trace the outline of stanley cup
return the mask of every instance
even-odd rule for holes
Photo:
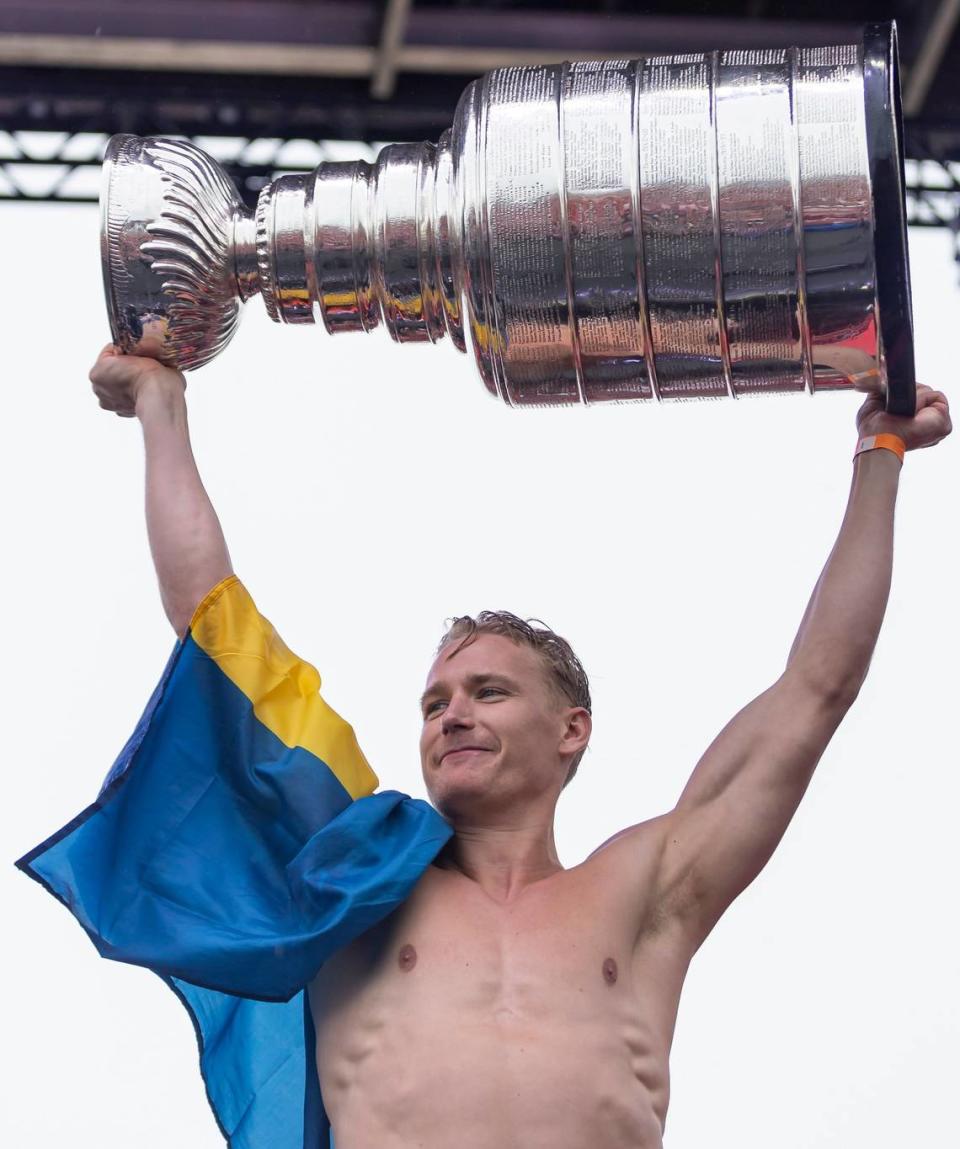
[[[259,292],[272,319],[288,323],[323,323],[328,332],[369,331],[382,323],[397,343],[450,339],[460,351],[471,350],[487,390],[513,406],[702,398],[851,389],[882,392],[893,413],[913,413],[915,393],[895,27],[869,25],[860,43],[843,46],[732,51],[497,69],[468,85],[440,142],[383,147],[375,162],[322,162],[312,173],[280,176],[264,189],[252,214],[214,161],[187,142],[159,137],[114,136],[107,147],[102,203],[102,260],[113,339],[127,352],[151,355],[182,369],[197,369],[221,351],[235,331],[242,302]]]

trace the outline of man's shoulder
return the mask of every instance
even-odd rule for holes
[[[683,898],[665,886],[663,861],[671,835],[675,830],[674,810],[627,827],[608,838],[590,854],[582,865],[593,874],[593,879],[614,895],[634,927],[637,941],[657,935],[678,934],[677,941],[685,944],[695,940],[688,925]]]
[[[628,856],[634,856],[638,861],[650,853],[662,850],[672,818],[672,812],[658,815],[624,828],[607,839],[588,855],[587,862],[599,858],[624,860]]]
[[[621,906],[621,912],[637,916],[638,923],[655,897],[662,858],[670,824],[669,815],[660,815],[624,828],[603,842],[584,861],[583,868],[590,873],[592,882],[615,896]]]

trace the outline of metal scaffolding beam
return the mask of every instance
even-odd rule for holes
[[[105,133],[29,132],[0,133],[0,200],[29,200],[35,202],[93,202],[99,196],[101,159],[108,137]],[[263,185],[283,172],[309,170],[325,160],[364,159],[371,163],[389,138],[374,142],[272,137],[251,138],[237,135],[193,135],[193,142],[220,161],[251,207]],[[955,158],[940,155],[932,142],[915,132],[913,141],[918,157],[907,161],[906,178],[908,220],[912,226],[957,228],[960,214],[960,154]]]
[[[906,116],[916,116],[921,113],[929,91],[937,74],[956,28],[960,13],[960,0],[940,0],[933,18],[926,27],[921,46],[908,75],[903,94],[903,109]]]
[[[410,0],[389,0],[385,12],[381,0],[353,0],[349,3],[234,0],[109,0],[93,3],[89,0],[33,0],[29,3],[0,0],[0,63],[15,66],[266,74],[378,77],[400,72],[473,76],[502,65],[713,49],[849,43],[859,39],[861,24],[856,22],[727,16],[631,14],[598,11],[489,9],[457,5],[417,9]]]
[[[380,46],[371,83],[371,95],[376,99],[386,99],[393,95],[404,37],[409,19],[412,0],[388,0],[381,33]]]
[[[382,142],[437,139],[452,122],[457,100],[469,80],[497,66],[694,51],[856,42],[872,8],[855,0],[844,0],[832,11],[820,4],[813,19],[795,19],[767,0],[724,0],[719,15],[703,16],[702,0],[677,0],[662,12],[637,13],[626,0],[606,0],[601,10],[554,0],[552,6],[507,0],[308,0],[31,0],[0,0],[0,201],[93,202],[99,194],[100,160],[106,139],[117,132],[188,137],[219,158],[251,205],[264,184],[281,171],[309,169],[324,159],[373,158]],[[958,68],[960,0],[892,0],[890,14],[902,17],[906,111],[907,209],[911,225],[960,231],[960,107],[947,78]],[[924,104],[936,105],[941,123],[919,118]]]

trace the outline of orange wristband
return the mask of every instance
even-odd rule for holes
[[[883,433],[866,437],[859,440],[853,459],[865,452],[876,449],[888,449],[897,455],[901,463],[903,463],[906,448],[905,443],[899,436],[888,433]]]

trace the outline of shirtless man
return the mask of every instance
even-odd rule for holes
[[[308,989],[318,1032],[317,1066],[337,1149],[652,1149],[661,1147],[669,1097],[668,1060],[681,990],[690,960],[731,902],[759,874],[786,830],[820,758],[864,681],[884,614],[891,580],[894,509],[901,463],[894,451],[878,447],[856,456],[848,512],[779,679],[728,723],[699,762],[673,810],[619,832],[572,869],[560,865],[552,832],[556,802],[591,735],[587,685],[566,692],[535,647],[483,629],[464,645],[457,636],[441,648],[428,674],[422,706],[421,766],[429,798],[456,832],[400,908],[325,964]],[[151,360],[118,356],[108,347],[90,374],[102,407],[141,421],[146,445],[148,531],[166,614],[179,635],[184,633],[197,602],[232,569],[220,526],[197,473],[189,444],[183,377]],[[896,433],[909,450],[936,444],[952,430],[945,395],[921,386],[914,418],[888,417],[876,397],[867,398],[857,416],[859,436]]]

